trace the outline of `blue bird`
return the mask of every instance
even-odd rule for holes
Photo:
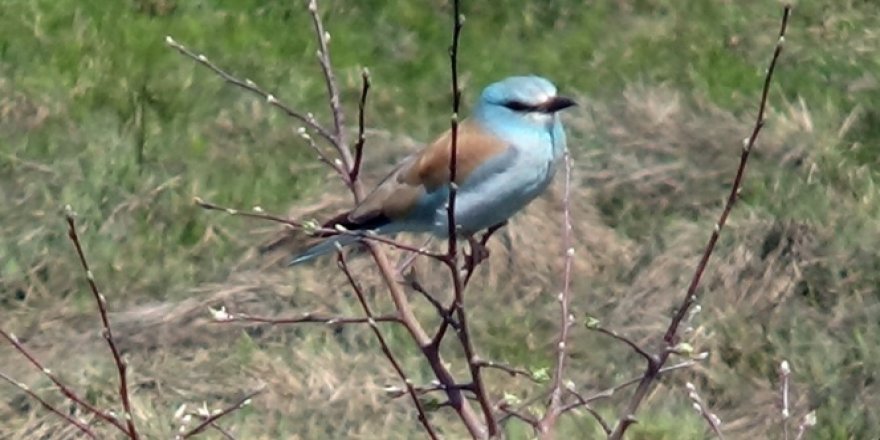
[[[479,231],[501,225],[542,193],[549,185],[566,147],[566,137],[557,112],[577,104],[572,99],[557,95],[557,88],[548,80],[538,76],[514,76],[492,84],[483,90],[470,118],[462,121],[458,128],[456,174],[457,193],[454,218],[461,237],[470,237]],[[403,232],[427,232],[442,238],[448,237],[448,219],[446,205],[449,193],[451,142],[451,132],[447,132],[420,151],[403,159],[357,207],[330,220],[322,226],[330,229],[341,227],[351,231],[371,231],[382,235]],[[290,265],[299,264],[336,250],[336,246],[344,246],[357,242],[359,238],[353,235],[333,235],[291,259]]]

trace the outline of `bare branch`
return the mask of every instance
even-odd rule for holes
[[[523,377],[535,383],[541,383],[542,381],[537,379],[533,373],[527,370],[521,368],[517,368],[512,366],[497,362],[478,359],[474,361],[475,365],[481,368],[486,368],[499,370],[515,377]]]
[[[784,440],[789,440],[789,435],[788,420],[790,416],[789,398],[790,384],[790,376],[791,372],[789,363],[784,359],[780,364],[779,373],[781,384],[780,394],[781,420],[783,431],[783,436]]]
[[[165,40],[166,44],[180,53],[211,70],[225,81],[231,84],[261,97],[270,105],[280,110],[289,116],[299,121],[309,128],[317,133],[332,145],[336,146],[336,139],[325,129],[319,124],[312,114],[303,114],[295,110],[288,105],[277,99],[275,95],[266,91],[249,79],[242,80],[229,73],[211,61],[204,54],[198,54],[175,40],[170,36],[166,36]],[[318,150],[319,155],[324,155]]]
[[[773,74],[783,47],[784,39],[791,11],[791,5],[786,5],[783,10],[777,43],[764,79],[757,116],[750,136],[744,140],[740,161],[727,200],[720,216],[713,230],[692,278],[682,303],[670,323],[664,335],[664,340],[668,347],[676,345],[680,324],[696,301],[698,287],[722,230],[735,203],[738,198],[747,163],[758,136],[765,123],[765,112]],[[608,438],[612,440],[620,440],[630,425],[635,413],[651,389],[662,367],[668,359],[671,352],[665,348],[658,357],[658,362],[649,365],[615,429]]]
[[[128,429],[118,419],[107,412],[96,407],[90,404],[82,397],[78,395],[70,388],[61,381],[51,370],[46,367],[32,354],[21,344],[17,337],[11,333],[7,333],[0,328],[0,335],[5,339],[38,370],[54,384],[57,388],[67,399],[76,404],[81,406],[87,411],[93,414],[102,420],[112,425],[120,431],[128,436]]]
[[[312,234],[319,234],[324,236],[341,235],[353,236],[365,241],[371,241],[384,244],[406,251],[433,258],[441,258],[442,254],[438,254],[382,236],[370,232],[358,231],[351,231],[340,229],[333,229],[314,227],[304,222],[297,221],[297,220],[266,213],[262,211],[248,211],[225,207],[204,200],[199,197],[194,197],[193,202],[203,209],[223,212],[229,215],[274,222],[284,225],[292,229],[306,232]]]
[[[107,312],[106,303],[106,298],[100,293],[93,274],[86,259],[76,229],[74,214],[68,205],[66,212],[66,219],[68,226],[68,235],[76,250],[82,267],[86,275],[89,286],[97,305],[102,325],[102,334],[112,354],[117,371],[119,380],[118,394],[122,403],[124,416],[129,437],[135,440],[139,438],[133,419],[126,374],[127,364],[115,342]]]
[[[686,388],[688,392],[688,397],[691,401],[694,408],[697,412],[702,417],[713,432],[719,439],[724,440],[724,436],[721,430],[721,420],[716,414],[711,411],[703,400],[696,391],[696,387],[690,382],[686,382]]]
[[[344,125],[344,114],[341,107],[340,96],[332,66],[329,49],[330,34],[324,28],[318,8],[317,0],[309,0],[308,9],[312,19],[317,40],[319,47],[317,55],[325,80],[329,102],[334,124],[334,143],[346,170],[353,170],[351,153],[345,140]]]
[[[632,350],[646,360],[647,364],[652,364],[658,362],[657,358],[644,349],[637,343],[628,337],[620,334],[614,330],[608,329],[597,324],[598,325],[588,325],[587,328],[593,331],[606,335],[624,343],[629,346]]]
[[[13,379],[4,373],[0,371],[0,379],[4,380],[28,395],[39,403],[46,409],[64,419],[69,424],[74,426],[87,436],[91,438],[97,438],[97,437],[86,424],[67,414],[56,408],[50,404],[25,384],[17,381]],[[6,336],[1,329],[0,332]]]
[[[584,397],[576,394],[572,389],[568,391],[575,395],[578,401],[564,407],[560,413],[564,413],[590,403],[600,400],[611,398],[613,395],[622,390],[638,383],[642,380],[643,376],[638,376],[625,381],[601,391],[589,397]],[[679,363],[664,367],[659,370],[658,377],[668,372],[681,369],[689,368],[697,362],[689,360]]]
[[[364,317],[351,317],[324,315],[313,313],[307,313],[298,317],[269,317],[253,315],[245,313],[227,313],[224,307],[219,309],[211,309],[215,322],[222,323],[239,322],[244,323],[267,324],[279,325],[288,324],[301,324],[312,323],[330,325],[360,324],[369,323],[371,319]],[[398,316],[391,315],[373,317],[374,322],[385,322],[402,323]]]
[[[355,156],[353,164],[349,174],[350,181],[357,182],[362,164],[363,152],[365,141],[365,113],[367,96],[371,85],[369,73],[368,69],[362,69],[362,87],[358,109],[358,137],[354,148],[355,152]]]
[[[383,352],[400,378],[404,383],[418,412],[418,418],[428,434],[430,438],[437,440],[437,435],[432,427],[415,389],[390,349],[377,325],[371,309],[361,286],[354,278],[349,269],[343,252],[338,252],[337,262],[338,266],[345,275],[348,281],[355,293],[366,315],[371,328],[379,343]]]
[[[562,234],[564,262],[562,285],[558,298],[560,305],[560,327],[556,347],[555,367],[551,384],[551,392],[549,405],[539,425],[539,431],[544,438],[552,437],[553,429],[563,407],[563,378],[565,370],[567,353],[567,343],[571,326],[574,320],[569,309],[571,292],[571,285],[573,258],[575,253],[572,241],[571,198],[571,182],[572,160],[570,154],[566,149],[564,156],[565,175],[563,199],[563,229]]]

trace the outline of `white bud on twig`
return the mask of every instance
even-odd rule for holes
[[[176,419],[181,419],[183,415],[184,415],[187,408],[187,405],[184,403],[179,406],[175,412],[173,418]]]
[[[211,314],[214,321],[221,322],[225,322],[230,321],[234,318],[226,311],[225,306],[222,306],[218,309],[214,309],[209,306],[209,311]]]
[[[165,39],[165,43],[169,45],[176,46],[177,44],[175,40],[169,35],[166,35]]]
[[[787,360],[783,360],[780,365],[780,370],[783,375],[787,375],[790,374],[790,366]]]
[[[273,105],[278,103],[278,100],[271,94],[267,94],[266,99],[269,104]]]

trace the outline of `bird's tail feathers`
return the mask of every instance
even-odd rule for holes
[[[337,248],[347,246],[355,243],[359,241],[359,237],[351,235],[338,235],[326,239],[312,246],[301,253],[293,257],[289,263],[290,266],[298,265],[312,260],[318,257],[335,252]]]

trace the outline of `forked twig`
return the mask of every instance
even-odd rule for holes
[[[668,348],[677,344],[679,326],[689,310],[696,303],[697,291],[710,258],[731,211],[740,194],[740,190],[747,163],[758,136],[765,123],[765,112],[773,74],[783,47],[784,39],[791,11],[791,5],[785,5],[783,12],[776,45],[764,79],[757,116],[750,136],[744,140],[739,164],[727,200],[698,264],[682,302],[671,321],[663,338]],[[660,371],[672,352],[665,347],[657,357],[657,362],[650,362],[630,401],[609,438],[613,440],[620,440],[628,428],[634,421],[635,414],[651,389]]]

